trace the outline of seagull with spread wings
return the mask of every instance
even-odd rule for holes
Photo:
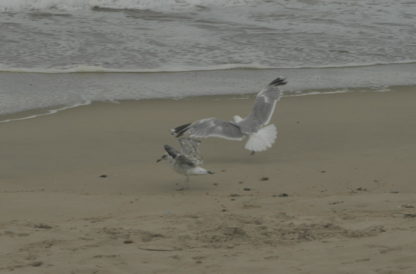
[[[250,150],[252,153],[266,150],[272,146],[276,139],[277,135],[277,127],[273,124],[268,125],[274,112],[277,101],[279,101],[282,92],[278,87],[287,83],[284,78],[278,77],[270,83],[257,94],[254,105],[251,112],[245,118],[235,115],[232,121],[225,121],[215,118],[208,118],[199,120],[194,122],[179,126],[171,130],[172,134],[179,138],[186,136],[197,139],[201,138],[214,137],[222,138],[230,140],[241,140],[248,136],[248,140],[245,145],[245,149]]]

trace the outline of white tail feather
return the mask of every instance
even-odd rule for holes
[[[261,129],[257,132],[253,134],[250,135],[249,139],[244,147],[248,150],[258,152],[260,151],[264,151],[271,147],[274,142],[275,142],[277,135],[277,129],[275,125],[271,124]]]

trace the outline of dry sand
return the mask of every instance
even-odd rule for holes
[[[0,124],[0,273],[297,273],[416,273],[416,179],[416,87],[402,87],[386,93],[366,92],[294,97],[284,97],[279,103],[273,121],[279,129],[278,141],[269,151],[250,156],[241,143],[215,139],[205,140],[202,146],[206,168],[216,171],[216,175],[192,177],[190,190],[175,191],[185,180],[168,166],[154,162],[162,153],[162,144],[178,145],[169,134],[170,128],[193,119],[214,116],[228,120],[234,114],[245,115],[254,101],[252,96],[197,97],[180,100],[150,100],[116,103],[99,103],[33,119]]]

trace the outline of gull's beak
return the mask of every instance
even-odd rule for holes
[[[156,163],[158,163],[163,160],[166,159],[167,155],[166,154],[164,155],[160,158],[156,160]]]

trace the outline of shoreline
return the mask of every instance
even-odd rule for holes
[[[210,71],[139,73],[63,73],[52,74],[0,72],[0,81],[2,85],[0,107],[0,113],[5,114],[60,105],[68,106],[97,101],[110,101],[135,100],[167,98],[185,98],[190,96],[246,94],[256,93],[266,84],[278,76],[284,76],[289,83],[282,89],[286,94],[295,94],[301,91],[314,90],[319,91],[331,89],[356,89],[362,87],[369,89],[384,89],[390,86],[416,86],[415,78],[413,73],[416,64],[384,65],[368,68],[347,68],[305,69],[266,69],[262,70],[240,69],[220,71],[216,70]]]
[[[189,191],[175,191],[186,180],[167,165],[154,163],[163,153],[163,144],[178,146],[168,129],[188,121],[213,116],[229,120],[234,114],[245,115],[253,105],[254,95],[209,96],[186,98],[180,100],[154,99],[115,103],[102,102],[71,109],[35,119],[0,124],[0,227],[0,271],[16,273],[120,273],[251,273],[255,272],[268,273],[415,273],[416,243],[414,229],[416,190],[413,173],[416,160],[416,130],[415,87],[400,87],[391,92],[352,92],[311,96],[287,96],[278,102],[272,121],[279,130],[278,139],[270,150],[251,156],[242,143],[213,138],[204,140],[201,147],[205,167],[217,173],[213,175],[191,177]]]
[[[74,105],[61,105],[42,108],[39,108],[5,114],[0,114],[0,124],[3,123],[15,122],[30,119],[35,119],[39,117],[51,115],[55,114],[59,112],[81,107],[88,106],[92,104],[101,103],[118,104],[128,102],[133,102],[151,100],[180,100],[199,97],[201,98],[208,97],[220,97],[227,98],[229,97],[237,99],[255,95],[257,93],[242,93],[240,94],[210,95],[199,95],[176,98],[156,98],[134,99],[130,99],[110,101],[89,101],[78,103]],[[371,88],[362,87],[356,88],[349,88],[327,89],[321,90],[315,89],[305,90],[293,93],[285,93],[281,98],[304,96],[312,96],[344,93],[365,92],[394,92],[398,90],[402,90],[415,89],[416,85],[403,85],[399,86],[394,86]]]

